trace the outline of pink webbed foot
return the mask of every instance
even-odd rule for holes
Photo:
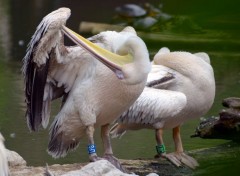
[[[90,162],[93,162],[104,159],[105,158],[98,157],[96,153],[94,154],[90,154],[89,157]]]
[[[116,168],[125,173],[127,173],[126,167],[125,169],[121,164],[118,159],[111,154],[106,154],[102,157],[107,160],[116,167]]]
[[[176,166],[178,167],[182,166],[186,166],[192,169],[194,169],[198,166],[199,166],[198,162],[192,157],[188,155],[183,152],[175,152],[173,153],[168,153],[170,154],[162,153],[160,156],[159,154],[155,156],[155,158],[160,157],[166,158],[168,160]]]

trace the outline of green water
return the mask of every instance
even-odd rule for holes
[[[72,8],[72,15],[67,25],[77,32],[80,21],[109,22],[114,15],[114,7],[130,1],[124,0],[113,1],[109,0],[105,1],[73,1],[66,0],[46,1],[48,0],[38,1],[24,0],[20,1],[0,0],[0,130],[6,139],[6,146],[10,149],[16,151],[25,158],[29,165],[35,166],[48,164],[61,163],[87,162],[88,158],[86,150],[86,140],[84,140],[76,151],[69,154],[66,158],[55,160],[50,157],[46,151],[48,139],[48,130],[43,130],[37,133],[30,133],[27,127],[24,115],[25,109],[23,87],[23,81],[20,69],[21,67],[21,60],[25,54],[26,46],[37,25],[43,16],[55,9],[62,6],[66,6]],[[162,10],[166,13],[172,15],[173,20],[156,25],[150,30],[139,33],[146,43],[152,56],[157,52],[159,48],[166,46],[173,50],[177,50],[195,52],[206,51],[210,56],[212,65],[214,69],[216,81],[216,96],[214,104],[210,111],[204,116],[216,116],[222,107],[221,102],[223,98],[234,96],[240,97],[240,20],[240,1],[228,0],[211,1],[201,0],[194,1],[186,0],[181,1],[173,0],[162,0],[163,6]],[[211,140],[195,138],[190,138],[199,122],[198,118],[183,125],[182,130],[182,138],[185,150],[192,150],[212,147],[221,146],[221,150],[215,152],[204,153],[200,156],[196,156],[201,166],[197,170],[193,171],[193,175],[236,175],[240,170],[238,166],[240,163],[239,157],[240,153],[238,144],[231,143],[225,140]],[[141,130],[127,133],[121,140],[116,139],[112,140],[113,149],[116,157],[125,159],[144,158],[150,158],[154,156],[155,152],[155,145],[154,132],[150,130]],[[174,149],[170,130],[165,133],[164,137],[167,149],[170,153]],[[102,145],[98,131],[95,136],[99,155],[102,153]],[[52,117],[57,113],[58,103],[55,103]],[[159,1],[155,0],[149,1],[157,6]],[[142,4],[145,0],[137,1]]]

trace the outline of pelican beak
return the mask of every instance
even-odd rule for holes
[[[133,62],[133,57],[131,54],[123,55],[119,55],[111,52],[107,50],[102,48],[86,39],[65,26],[63,26],[62,30],[66,36],[67,36],[74,42],[86,50],[101,62],[112,70],[116,75],[119,79],[124,79],[124,74],[122,70],[123,65]]]

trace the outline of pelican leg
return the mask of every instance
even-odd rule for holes
[[[101,159],[103,158],[98,157],[96,151],[96,147],[94,143],[94,137],[93,139],[94,133],[95,130],[93,125],[89,125],[86,130],[86,132],[88,139],[88,145],[89,143],[88,148],[89,158],[91,162],[93,162]]]
[[[180,153],[184,152],[183,151],[183,149],[180,133],[180,126],[176,126],[178,127],[173,128],[173,138],[175,146],[175,152]]]
[[[104,157],[102,157],[110,162],[117,168],[123,172],[127,172],[125,168],[122,166],[117,158],[113,156],[113,153],[111,145],[110,137],[109,133],[110,134],[109,124],[108,124],[101,126],[101,135],[104,147]]]
[[[157,155],[156,153],[155,158],[162,158],[160,157],[166,158],[171,161],[174,165],[179,166],[182,164],[176,159],[170,155],[166,154],[166,151],[165,146],[163,140],[163,129],[156,129],[155,134],[156,139],[157,143],[156,149],[157,151]]]
[[[182,164],[191,168],[194,169],[198,166],[199,166],[198,162],[193,158],[184,153],[181,137],[180,132],[180,126],[176,126],[178,127],[173,128],[173,137],[175,145],[175,155],[176,157]]]
[[[197,161],[193,158],[189,156],[183,152],[183,148],[180,133],[180,126],[176,126],[178,127],[173,128],[173,137],[175,145],[175,152],[167,154],[166,153],[166,152],[161,155],[163,157],[167,159],[171,162],[178,167],[184,165],[189,167],[193,169],[194,169],[199,165]]]
[[[159,158],[166,154],[166,151],[163,139],[163,129],[156,129],[155,132],[155,136],[157,144],[156,146],[157,154],[153,157],[158,158]]]

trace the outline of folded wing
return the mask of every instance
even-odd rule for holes
[[[130,107],[128,111],[124,112],[119,119],[118,122],[125,123],[132,123],[145,124],[145,125],[149,124],[153,124],[162,120],[160,119],[170,118],[177,114],[178,113],[185,107],[186,103],[186,96],[182,93],[173,91],[156,89],[146,87],[143,92],[133,105]]]

